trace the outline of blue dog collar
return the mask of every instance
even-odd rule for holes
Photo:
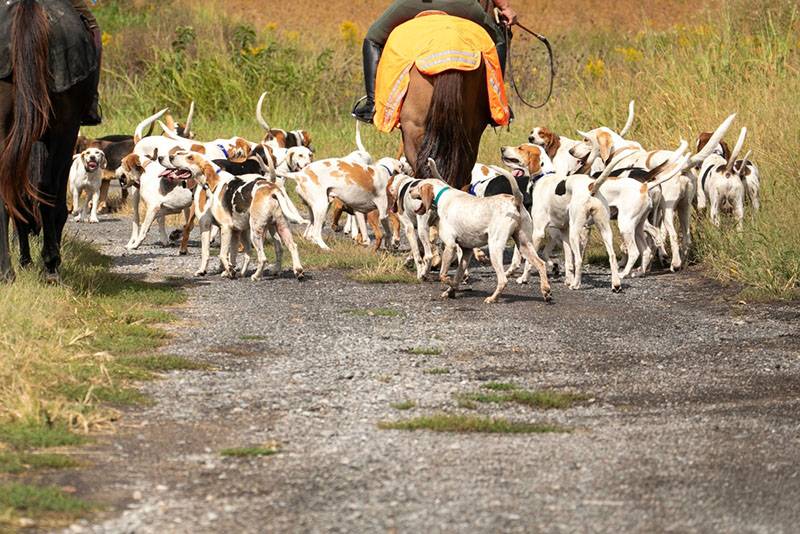
[[[226,159],[229,159],[229,155],[227,151],[223,145],[221,144],[216,145],[218,146],[223,153]]]

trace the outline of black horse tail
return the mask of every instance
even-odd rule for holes
[[[465,73],[457,70],[449,70],[435,76],[433,94],[426,120],[424,137],[418,154],[415,175],[421,178],[430,178],[431,174],[427,161],[429,157],[435,161],[440,172],[450,185],[459,189],[465,184],[469,183],[473,164],[471,143],[464,120],[464,114],[472,112],[463,108],[463,97]]]
[[[34,0],[20,0],[15,10],[11,27],[11,55],[13,75],[13,120],[0,159],[0,196],[13,216],[25,220],[25,194],[38,199],[38,193],[28,177],[28,169],[34,143],[40,139],[47,130],[52,106],[48,90],[49,23],[43,8]]]

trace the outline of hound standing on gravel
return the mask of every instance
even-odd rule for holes
[[[514,195],[499,195],[485,198],[477,197],[450,187],[442,178],[433,160],[429,159],[428,163],[435,178],[422,180],[410,189],[410,196],[423,202],[417,213],[422,214],[435,207],[439,217],[439,234],[445,245],[441,267],[440,281],[448,285],[442,297],[453,297],[462,280],[475,248],[481,248],[488,244],[491,262],[497,276],[497,285],[493,294],[485,299],[485,303],[494,303],[507,284],[503,263],[503,253],[508,239],[513,239],[524,258],[532,263],[539,272],[541,294],[548,303],[551,299],[545,263],[539,257],[533,247],[529,233],[531,225],[530,217],[523,205],[523,199],[515,179],[509,174],[508,179]],[[463,249],[455,277],[451,280],[446,273],[458,247]]]
[[[89,212],[88,204],[91,196],[92,206],[88,221],[92,223],[98,223],[97,211],[99,202],[103,171],[106,166],[106,159],[103,151],[97,148],[89,148],[74,157],[70,171],[69,180],[73,201],[73,212],[75,221],[85,220]],[[83,192],[87,193],[82,207],[80,207],[80,197]]]

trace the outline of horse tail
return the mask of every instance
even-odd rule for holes
[[[429,158],[434,159],[440,172],[447,180],[450,185],[459,189],[470,180],[472,166],[471,157],[472,149],[464,119],[465,112],[463,98],[465,72],[450,70],[437,75],[434,80],[433,93],[425,124],[425,132],[417,159],[415,176],[419,178],[430,178],[431,173],[428,163]]]
[[[36,0],[20,0],[16,7],[11,26],[11,56],[13,75],[12,93],[13,97],[13,118],[0,159],[0,195],[13,216],[24,220],[24,193],[38,199],[38,192],[27,176],[34,143],[42,137],[47,129],[52,106],[48,89],[49,22],[43,9]]]

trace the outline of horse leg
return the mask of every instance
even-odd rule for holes
[[[0,201],[0,280],[5,281],[12,281],[15,275],[10,260],[9,235],[9,215],[6,209],[4,202]],[[13,105],[12,98],[12,88],[11,84],[5,81],[0,81],[0,152],[3,149],[8,132],[7,127]]]

